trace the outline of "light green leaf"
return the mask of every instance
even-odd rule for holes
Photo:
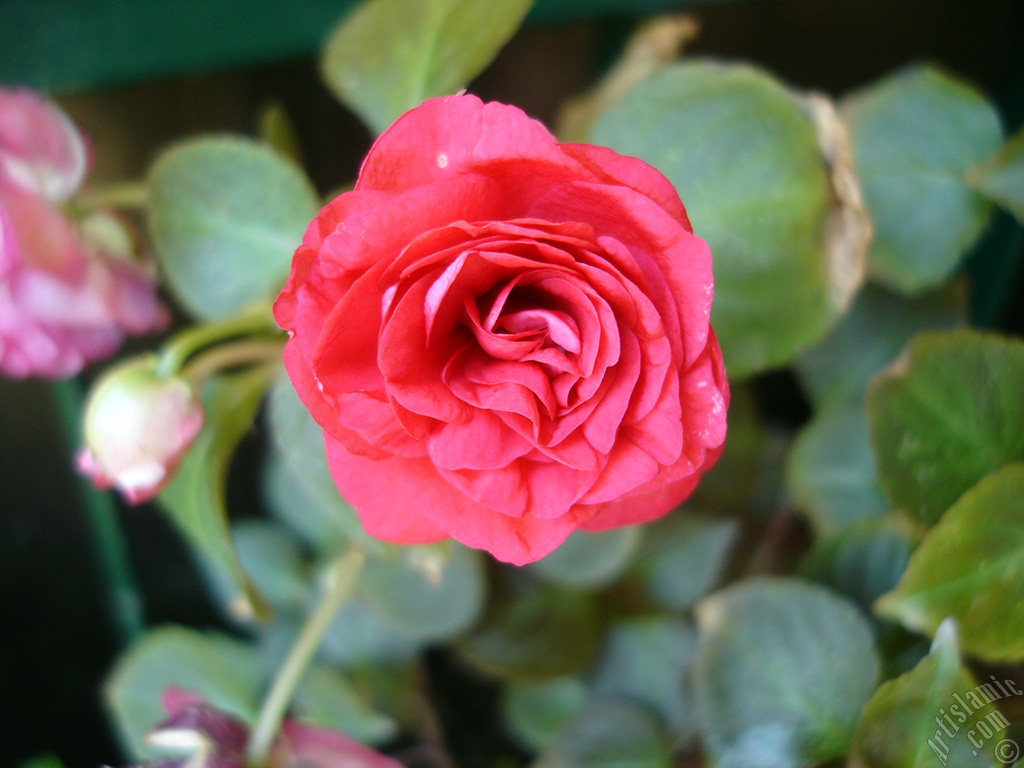
[[[914,334],[928,330],[948,329],[963,324],[966,318],[965,293],[960,286],[950,286],[913,298],[906,298],[875,285],[867,285],[859,294],[849,312],[843,316],[825,340],[799,355],[795,363],[798,376],[816,405],[820,406],[837,399],[861,399],[872,375],[895,358]]]
[[[532,4],[532,0],[423,0],[413,3],[402,0],[365,0],[333,33],[326,47],[322,63],[323,77],[331,90],[377,132],[383,132],[399,115],[430,97],[451,94],[464,87],[491,62],[502,46],[512,37]]]
[[[663,607],[674,609],[689,609],[717,581],[725,564],[728,553],[737,533],[737,526],[734,521],[698,516],[685,511],[680,511],[655,522],[647,527],[640,551],[635,561],[635,571],[650,598]]]
[[[150,631],[137,641],[119,658],[104,687],[104,698],[122,743],[134,760],[150,760],[167,755],[145,744],[144,736],[167,716],[162,704],[162,696],[166,688],[173,686],[200,693],[215,707],[247,721],[255,719],[264,679],[262,660],[255,648],[223,635],[174,626],[163,626]]]
[[[835,758],[845,751],[859,712],[872,693],[880,670],[869,623],[851,604],[822,588],[791,579],[760,578],[740,583],[705,599],[697,607],[699,641],[692,667],[698,724],[704,743],[719,768],[798,768]]]
[[[634,88],[618,105],[607,112],[595,126],[593,140],[624,154],[640,157],[667,175],[680,193],[696,233],[709,243],[715,263],[715,298],[712,319],[731,378],[739,378],[788,361],[801,348],[821,338],[849,300],[860,273],[826,248],[826,223],[831,207],[830,178],[811,119],[792,95],[767,73],[746,66],[694,61],[667,68]]]
[[[509,680],[543,680],[557,677],[579,675],[589,665],[597,648],[599,628],[594,593],[549,586],[531,586],[527,589],[498,604],[474,633],[458,642],[458,649],[467,660],[485,672]]]
[[[361,742],[375,744],[394,737],[397,732],[397,724],[390,718],[374,710],[354,688],[339,671],[324,666],[317,666],[310,672],[296,694],[293,704],[292,716],[301,721],[344,733]]]
[[[630,561],[640,539],[640,528],[635,525],[598,533],[591,533],[581,530],[573,532],[564,543],[547,556],[526,568],[546,580],[560,585],[596,588],[609,584],[619,577]]]
[[[536,751],[546,749],[573,717],[585,705],[587,698],[586,687],[579,679],[563,677],[539,682],[511,682],[504,689],[504,712],[509,728],[526,746]]]
[[[940,630],[930,653],[912,670],[880,686],[861,713],[850,750],[850,768],[944,768],[948,765],[958,768],[992,768],[1003,763],[994,759],[993,750],[1002,737],[1006,721],[995,705],[977,697],[976,683],[960,661],[953,622],[947,621]],[[970,741],[979,741],[978,723],[983,723],[991,735],[979,751]]]
[[[787,482],[797,506],[807,514],[818,535],[830,536],[853,521],[883,514],[888,510],[888,505],[879,487],[869,438],[868,421],[864,406],[860,399],[838,398],[817,412],[811,421],[799,432],[787,460],[786,472]]]
[[[200,318],[222,318],[235,314],[254,301],[271,299],[284,283],[294,251],[319,207],[316,192],[298,167],[263,144],[237,137],[208,137],[187,141],[164,152],[154,164],[148,179],[150,229],[156,255],[171,290],[186,309]]]
[[[853,600],[865,611],[869,611],[877,598],[894,588],[905,570],[916,540],[898,518],[889,515],[858,520],[827,539],[818,539],[802,563],[801,573],[808,578],[818,581]]]
[[[405,547],[398,557],[376,557],[368,560],[357,585],[357,595],[387,624],[418,640],[436,640],[449,638],[469,628],[477,619],[483,607],[486,589],[481,552],[456,544],[450,544],[441,551],[436,547]]]
[[[591,674],[590,682],[595,697],[622,699],[644,706],[660,717],[664,725],[677,738],[688,735],[692,727],[692,707],[683,681],[696,645],[696,634],[690,625],[678,618],[666,616],[650,616],[630,619],[613,626],[607,635]]]
[[[962,494],[989,473],[1024,456],[1024,341],[968,330],[919,335],[911,342],[903,356],[876,378],[869,389],[868,404],[872,441],[882,487],[893,506],[927,525],[933,524]]]
[[[230,580],[236,590],[230,604],[232,614],[241,617],[265,617],[270,609],[239,563],[231,538],[226,505],[226,484],[231,461],[239,442],[251,427],[272,374],[267,368],[258,368],[236,374],[217,377],[208,384],[204,395],[205,423],[174,479],[159,497],[162,506],[192,545]]]
[[[875,238],[869,253],[869,270],[880,280],[902,292],[915,293],[942,282],[954,271],[965,252],[977,241],[992,215],[992,204],[967,186],[964,173],[973,165],[992,156],[1002,141],[1000,122],[993,105],[969,85],[932,66],[918,65],[899,72],[845,99],[841,108],[850,130],[856,166],[868,211],[875,225]]]
[[[565,727],[555,740],[533,765],[534,768],[671,768],[672,762],[668,739],[658,726],[656,720],[640,708],[625,702],[594,702],[579,712]]]
[[[333,663],[349,668],[360,665],[367,665],[380,668],[396,666],[411,660],[427,642],[390,625],[360,599],[354,598],[343,605],[328,628],[321,645],[320,653]]]
[[[376,549],[377,541],[366,534],[353,507],[341,495],[331,475],[326,458],[323,431],[300,400],[287,375],[283,371],[271,389],[268,412],[270,428],[276,453],[290,478],[275,475],[278,488],[270,488],[276,506],[294,527],[316,543],[328,548],[341,540],[355,538],[371,549]]]
[[[970,170],[967,174],[967,181],[976,190],[997,204],[1011,212],[1020,222],[1024,223],[1024,130],[1021,130],[1005,143],[994,156]]]
[[[879,613],[920,631],[934,633],[944,617],[953,616],[960,628],[963,647],[968,652],[992,661],[1024,659],[1024,465],[1018,463],[1005,467],[983,479],[957,501],[927,535],[911,558],[905,574],[894,591],[883,596],[875,606]]]

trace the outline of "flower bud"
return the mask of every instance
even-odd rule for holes
[[[157,375],[155,355],[130,360],[107,373],[94,388],[86,408],[84,434],[86,444],[77,457],[78,469],[101,488],[116,487],[128,503],[135,504],[154,498],[170,480],[203,424],[204,414],[202,406],[189,384],[182,379]]]

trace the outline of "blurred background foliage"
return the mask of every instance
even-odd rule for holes
[[[881,514],[921,490],[895,463],[878,479],[872,458],[899,439],[869,438],[867,418],[930,382],[927,343],[909,379],[885,380],[869,394],[868,381],[917,331],[973,324],[1018,334],[1024,329],[1020,260],[1024,236],[1012,215],[985,202],[957,222],[939,208],[930,220],[958,224],[965,232],[935,275],[886,260],[886,212],[876,216],[872,279],[850,307],[812,306],[764,341],[750,331],[784,316],[814,269],[794,268],[794,256],[816,245],[779,246],[784,270],[760,279],[739,311],[716,319],[735,384],[727,455],[688,506],[696,510],[742,512],[743,524],[718,513],[670,517],[644,529],[574,537],[553,556],[519,571],[495,566],[464,548],[425,549],[409,561],[376,560],[326,638],[319,670],[295,703],[304,717],[395,748],[410,765],[444,765],[428,748],[443,737],[466,768],[540,752],[543,767],[583,765],[611,754],[657,768],[699,729],[713,755],[744,764],[742,736],[768,708],[784,708],[789,731],[771,735],[777,761],[836,758],[851,744],[863,758],[888,710],[933,678],[955,690],[966,683],[956,644],[941,632],[934,649],[893,622],[856,614],[895,586],[922,534],[962,491],[992,472],[996,479],[950,509],[962,517],[1021,481],[999,465],[1021,455],[1014,442],[992,466],[966,469],[962,486],[917,525]],[[721,71],[706,63],[676,65],[658,75],[725,116],[714,133],[749,142],[722,100],[730,89],[760,101],[777,126],[774,154],[816,150],[813,126],[776,83],[832,94],[858,137],[878,133],[883,143],[905,139],[885,118],[886,88],[905,88],[943,120],[961,109],[992,112],[977,142],[958,142],[957,171],[987,160],[1024,119],[1024,5],[1001,0],[734,0],[694,3],[661,0],[539,0],[523,27],[469,89],[484,98],[511,102],[553,126],[566,99],[587,91],[616,59],[641,17],[660,11],[691,10],[699,29],[685,54],[748,62],[754,67]],[[48,89],[93,139],[97,182],[142,178],[166,144],[199,133],[269,134],[298,155],[321,196],[352,181],[372,134],[320,81],[316,56],[352,2],[9,0],[0,6],[0,81]],[[151,633],[122,660],[105,694],[122,742],[139,751],[172,652],[177,682],[204,687],[226,710],[251,717],[268,671],[284,654],[310,602],[310,577],[342,536],[360,536],[350,508],[338,501],[292,389],[278,382],[264,411],[270,437],[249,429],[255,406],[226,416],[241,446],[225,491],[239,559],[278,618],[259,633],[232,605],[237,591],[222,567],[198,564],[165,519],[148,506],[121,513],[151,626],[175,623]],[[110,763],[119,752],[102,710],[99,687],[121,643],[106,615],[67,446],[52,403],[70,387],[0,381],[1,596],[12,622],[0,639],[0,732],[11,762],[52,749],[70,766]],[[675,106],[644,97],[641,85],[589,127],[593,140],[643,156],[671,176],[698,180],[699,194],[681,190],[699,232],[742,255],[759,231],[713,231],[735,187],[718,187],[720,162],[696,145],[688,157],[659,126]],[[834,201],[819,168],[794,194],[802,202],[785,226],[798,233]],[[867,707],[880,715],[854,726],[877,678],[913,669]],[[755,578],[697,601],[724,579],[793,572],[818,585],[785,578]],[[871,167],[892,168],[885,154],[857,159],[871,209]],[[897,618],[916,585],[914,579],[888,595],[885,614]],[[967,385],[1014,388],[998,370],[980,370]],[[961,77],[975,85],[995,106],[954,97]],[[718,282],[743,297],[745,273],[724,269]],[[966,368],[978,349],[969,338],[949,353]],[[793,626],[815,627],[816,645],[793,646]],[[299,220],[314,206],[306,189],[287,218]],[[929,551],[921,547],[912,576],[927,580]],[[692,690],[670,683],[693,665]],[[966,636],[963,640],[984,656],[989,638]],[[782,679],[758,677],[768,667],[789,671]],[[966,249],[966,279],[953,279]],[[905,70],[923,59],[943,68]],[[931,614],[918,629],[936,632]],[[794,734],[815,745],[808,756]],[[430,693],[436,712],[417,697]]]

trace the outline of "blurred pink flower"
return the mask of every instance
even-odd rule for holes
[[[163,328],[170,318],[157,299],[152,272],[133,260],[131,239],[114,215],[102,211],[77,221],[69,217],[62,206],[80,188],[89,167],[89,150],[84,137],[57,106],[30,91],[0,89],[0,374],[15,378],[34,376],[61,378],[76,374],[89,362],[112,355],[127,334],[140,334]]]
[[[164,693],[163,702],[169,716],[151,732],[147,739],[151,744],[190,752],[188,756],[159,763],[160,768],[246,768],[245,751],[249,733],[248,727],[238,719],[211,706],[200,694],[171,686]],[[317,726],[306,725],[293,720],[285,720],[271,753],[267,768],[403,768],[401,763],[368,747],[341,733]]]

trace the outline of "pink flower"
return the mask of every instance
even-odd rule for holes
[[[157,299],[152,275],[131,259],[131,243],[120,224],[108,214],[98,214],[81,222],[73,222],[60,207],[80,188],[88,168],[88,152],[84,138],[58,107],[27,90],[0,90],[0,372],[9,377],[39,376],[57,379],[75,374],[87,363],[113,354],[126,334],[141,334],[163,327],[169,318]]]
[[[86,409],[84,431],[86,445],[77,456],[78,470],[88,476],[101,488],[116,487],[128,503],[136,504],[154,498],[169,482],[200,430],[204,420],[204,409],[189,384],[181,379],[160,377],[156,372],[156,358],[150,356],[134,359],[112,369],[94,386]]]
[[[153,730],[147,738],[153,745],[191,752],[188,756],[161,762],[160,768],[246,768],[245,750],[250,731],[245,724],[230,715],[213,708],[201,695],[172,686],[164,692],[164,704],[169,716]],[[271,752],[266,768],[402,768],[401,763],[370,748],[339,732],[286,719]]]
[[[688,495],[722,450],[729,395],[719,348],[709,324],[713,282],[708,245],[693,234],[682,203],[667,178],[641,161],[590,145],[561,143],[518,109],[466,95],[430,100],[401,117],[375,144],[363,164],[355,189],[336,198],[314,219],[294,257],[290,279],[274,307],[278,322],[293,333],[285,351],[285,364],[298,393],[324,430],[329,464],[340,491],[353,503],[369,533],[400,544],[452,538],[514,563],[530,562],[552,551],[576,528],[596,530],[651,520],[669,511]]]

